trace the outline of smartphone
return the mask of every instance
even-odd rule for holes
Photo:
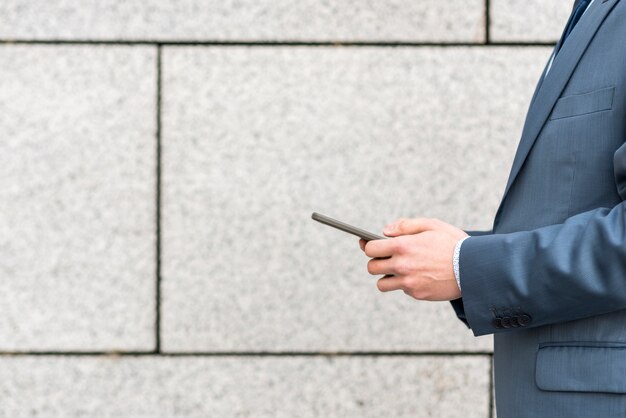
[[[383,239],[387,239],[387,237],[381,236],[353,226],[348,224],[329,217],[318,213],[313,211],[312,219],[324,224],[357,236],[367,241]]]

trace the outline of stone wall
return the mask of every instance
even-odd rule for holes
[[[0,9],[0,416],[147,416],[494,417],[491,371],[492,336],[476,338],[455,316],[448,303],[417,302],[400,293],[379,294],[356,239],[311,221],[310,212],[318,211],[375,231],[396,217],[435,216],[466,229],[489,229],[503,190],[533,89],[571,8],[570,1],[508,0],[384,0],[379,2],[140,0],[45,1],[3,0]]]

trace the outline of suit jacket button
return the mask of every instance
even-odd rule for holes
[[[500,318],[495,318],[492,322],[493,326],[498,329],[503,328],[502,323]]]
[[[508,316],[506,316],[501,319],[502,325],[505,328],[510,328],[511,326],[511,318]]]
[[[519,327],[520,325],[519,320],[519,316],[517,315],[510,317],[511,321],[511,326],[514,327]]]
[[[519,316],[519,322],[520,326],[524,327],[528,325],[531,321],[531,317],[529,315],[525,314]]]

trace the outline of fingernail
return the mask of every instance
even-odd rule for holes
[[[393,232],[393,231],[395,228],[395,224],[390,224],[386,226],[385,225],[384,232]]]

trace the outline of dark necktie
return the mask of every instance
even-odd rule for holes
[[[591,2],[591,0],[577,0],[574,6],[573,11],[567,23],[564,31],[559,42],[555,56],[559,52],[562,46],[565,42],[584,13]]]

